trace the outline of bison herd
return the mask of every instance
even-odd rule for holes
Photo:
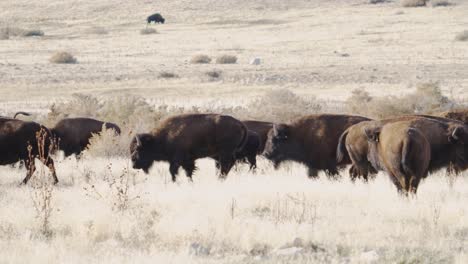
[[[337,177],[342,169],[349,165],[349,174],[352,180],[362,178],[365,182],[379,171],[385,171],[400,193],[416,193],[420,181],[430,173],[445,168],[448,173],[458,173],[468,168],[468,109],[428,115],[409,115],[381,120],[374,120],[360,116],[329,114],[312,115],[301,117],[289,123],[275,123],[252,120],[240,121],[230,116],[217,114],[187,114],[174,116],[161,121],[152,132],[135,135],[129,147],[133,169],[141,169],[147,174],[154,161],[165,161],[169,163],[169,170],[174,182],[180,167],[186,172],[186,176],[191,180],[193,173],[196,169],[195,160],[208,157],[215,160],[220,178],[224,179],[236,162],[248,162],[251,169],[256,169],[256,156],[261,155],[270,160],[277,169],[283,161],[294,161],[307,166],[309,178],[316,178],[319,171],[323,171],[330,178]],[[0,117],[0,164],[5,165],[23,161],[28,171],[23,183],[26,184],[34,172],[34,159],[38,159],[51,169],[55,182],[58,182],[51,154],[58,150],[64,151],[65,156],[78,155],[86,148],[93,133],[99,133],[103,127],[112,129],[119,135],[121,130],[117,125],[88,118],[67,118],[60,121],[51,129],[37,123],[18,120],[14,118]],[[22,111],[16,114],[27,114]]]

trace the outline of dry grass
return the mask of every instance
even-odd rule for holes
[[[190,61],[190,63],[195,64],[207,64],[211,62],[211,58],[207,55],[202,54],[198,54],[198,55],[193,56]]]
[[[427,0],[401,0],[400,2],[403,7],[419,7],[426,6],[426,4]]]
[[[237,57],[233,55],[223,55],[216,58],[216,63],[219,64],[235,64],[237,61]]]
[[[51,58],[48,60],[52,63],[61,64],[73,64],[77,63],[77,59],[71,54],[67,52],[61,51],[62,52],[57,52],[53,54]]]
[[[455,40],[458,41],[468,41],[468,30],[464,30],[466,31],[460,32],[460,33],[456,35]]]
[[[158,33],[156,29],[147,27],[147,28],[142,29],[140,30],[140,34],[143,35],[156,34]]]
[[[109,33],[109,32],[106,28],[102,27],[93,27],[87,30],[88,35],[89,34],[100,35],[105,35]]]

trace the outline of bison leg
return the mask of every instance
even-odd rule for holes
[[[194,172],[196,168],[195,165],[194,160],[186,160],[182,166],[186,173],[186,176],[190,179],[188,180],[193,181],[192,177],[193,173]]]
[[[169,169],[172,179],[173,182],[176,182],[176,176],[178,172],[180,166],[179,164],[175,162],[171,162],[170,165]]]
[[[31,159],[27,159],[26,161],[25,159],[25,163],[27,171],[26,177],[23,179],[22,184],[27,184],[31,177],[34,173],[36,169],[35,167],[35,163],[34,159],[30,160]]]
[[[250,163],[250,170],[253,171],[255,170],[257,166],[256,163],[256,155],[251,155],[253,156],[248,156],[247,158],[248,160],[249,165]]]
[[[224,179],[227,175],[233,166],[235,162],[235,160],[232,154],[221,154],[219,160],[219,161],[221,168],[220,174],[220,178]]]
[[[318,178],[318,170],[309,166],[308,169],[308,178],[310,179],[314,179]]]
[[[54,162],[51,158],[48,158],[45,164],[48,167],[52,174],[54,182],[54,184],[57,184],[58,183],[58,179],[56,173]]]

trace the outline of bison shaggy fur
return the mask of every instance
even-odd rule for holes
[[[276,168],[281,162],[289,160],[299,162],[307,166],[309,177],[317,177],[319,170],[323,170],[330,176],[337,175],[339,169],[350,162],[349,159],[343,159],[338,163],[336,159],[336,147],[340,136],[348,127],[370,119],[359,116],[341,115],[323,114],[321,115],[311,115],[300,118],[288,124],[275,124],[273,128],[269,131],[264,153],[265,156],[273,162]]]
[[[19,161],[23,161],[27,169],[27,174],[22,183],[25,184],[29,181],[35,170],[35,159],[37,158],[47,166],[51,170],[54,181],[54,184],[58,182],[53,161],[49,154],[54,148],[51,132],[46,127],[34,122],[27,122],[15,119],[7,118],[0,118],[0,165],[6,165],[15,163]]]
[[[74,154],[78,156],[89,144],[90,138],[95,134],[102,132],[103,125],[106,129],[112,129],[118,134],[122,133],[120,129],[116,124],[101,121],[90,118],[66,118],[59,121],[51,130],[54,137],[60,150],[63,150],[66,157],[70,156]]]
[[[207,157],[215,158],[220,163],[220,177],[225,178],[234,164],[236,153],[243,149],[248,137],[248,131],[244,124],[240,121],[230,116],[214,114],[187,114],[171,117],[161,122],[152,132],[143,134],[137,134],[131,143],[130,149],[133,168],[138,169],[143,169],[147,174],[154,161],[166,161],[170,164],[169,168],[173,181],[176,181],[176,176],[180,167],[184,169],[190,180],[195,169],[195,160]]]

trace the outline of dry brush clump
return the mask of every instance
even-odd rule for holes
[[[40,36],[44,36],[44,32],[42,30],[38,29],[23,29],[16,27],[3,27],[5,28],[0,28],[0,40],[5,40],[10,38],[11,37],[29,37]]]
[[[149,27],[145,28],[140,30],[140,34],[143,35],[156,34],[158,33],[156,29],[152,28],[147,28]]]
[[[419,7],[426,6],[426,2],[427,4],[428,0],[401,0],[400,2],[403,7]]]
[[[354,114],[358,114],[380,119],[395,116],[409,114],[422,114],[446,110],[456,107],[457,103],[451,100],[447,97],[443,95],[438,84],[436,83],[424,83],[417,86],[415,91],[406,95],[398,96],[372,97],[368,92],[361,90],[354,90],[351,96],[347,99],[346,103],[348,111]]]
[[[195,64],[209,64],[211,62],[211,58],[207,55],[203,54],[199,54],[194,56],[190,59],[190,63]]]
[[[237,57],[233,55],[222,55],[216,58],[216,63],[219,64],[235,64],[237,61]]]
[[[430,2],[432,7],[439,7],[443,6],[444,7],[453,5],[450,1],[446,0],[431,0]]]
[[[465,30],[465,31],[458,33],[455,38],[456,41],[468,41],[468,30]]]
[[[179,78],[179,75],[176,74],[172,72],[165,71],[158,73],[158,78],[166,79],[170,79]]]
[[[63,51],[61,51],[53,54],[49,60],[51,63],[62,64],[74,64],[78,62],[77,60],[71,53]]]

